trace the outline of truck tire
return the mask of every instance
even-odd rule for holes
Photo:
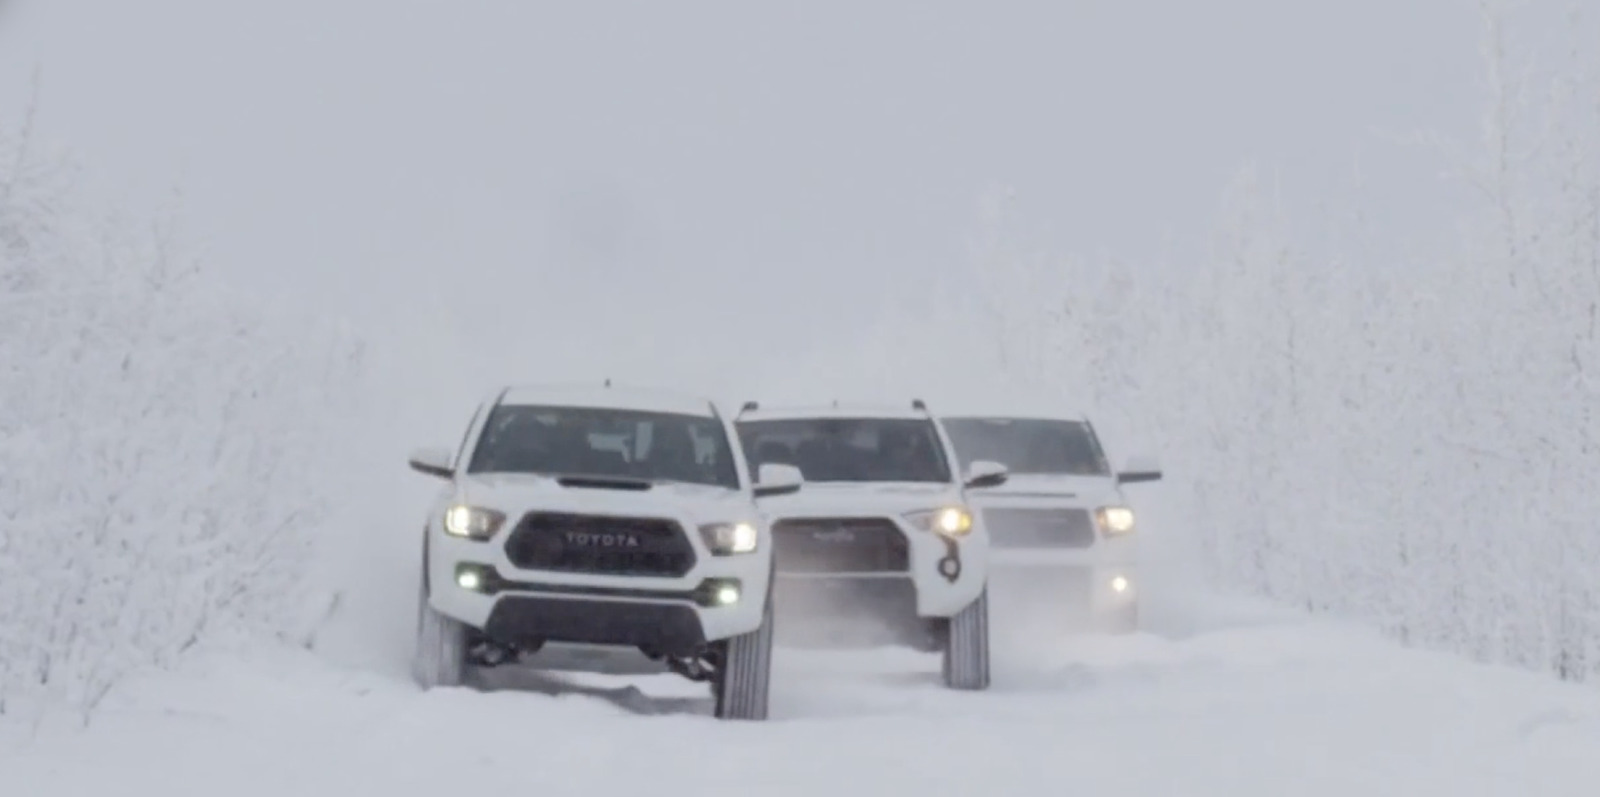
[[[772,602],[769,596],[763,615],[762,624],[758,629],[726,640],[721,667],[714,680],[715,702],[715,715],[718,719],[733,720],[767,720],[774,623]]]
[[[950,619],[944,647],[942,675],[945,687],[961,690],[985,690],[991,683],[987,586],[975,600]]]
[[[462,622],[437,612],[428,602],[426,585],[419,589],[419,613],[413,673],[418,684],[424,689],[460,686],[464,683],[468,667],[467,658],[467,626]]]

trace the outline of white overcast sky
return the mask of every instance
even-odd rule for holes
[[[330,0],[230,3],[207,0],[13,0],[0,15],[0,122],[15,126],[34,66],[42,73],[41,128],[76,154],[100,187],[137,209],[181,188],[191,234],[243,284],[322,302],[376,324],[433,328],[500,346],[590,336],[663,341],[664,329],[696,330],[681,340],[717,356],[844,338],[895,297],[919,298],[920,278],[962,270],[980,192],[992,182],[1014,186],[1021,225],[1053,252],[1105,253],[1170,269],[1198,256],[1225,182],[1251,159],[1278,168],[1288,200],[1304,208],[1340,191],[1359,167],[1383,197],[1396,185],[1396,214],[1428,212],[1415,198],[1438,170],[1381,137],[1423,128],[1473,136],[1479,74],[1476,4],[1459,0],[1148,0],[930,2],[907,0],[648,1]]]

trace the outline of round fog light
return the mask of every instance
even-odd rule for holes
[[[1112,590],[1118,593],[1126,592],[1130,586],[1129,580],[1125,577],[1120,575],[1111,579],[1110,584]]]

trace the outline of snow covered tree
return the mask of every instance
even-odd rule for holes
[[[1414,230],[1413,246],[1388,246],[1367,236],[1364,211],[1314,220],[1331,243],[1309,243],[1290,226],[1257,168],[1244,169],[1226,193],[1213,255],[1174,273],[1028,252],[991,209],[978,275],[990,297],[988,323],[1019,379],[1046,386],[1072,405],[1090,404],[1158,431],[1173,478],[1165,487],[1200,540],[1215,581],[1295,605],[1373,621],[1405,641],[1585,680],[1600,672],[1600,526],[1597,396],[1600,353],[1600,77],[1588,48],[1587,25],[1571,22],[1571,48],[1541,77],[1518,52],[1508,16],[1487,5],[1484,15],[1485,112],[1479,140],[1465,145],[1429,140],[1453,174],[1454,199],[1466,214],[1449,230]]]
[[[253,298],[234,294],[182,248],[170,222],[141,231],[96,216],[76,202],[69,171],[24,127],[19,135],[0,138],[0,531],[0,710],[11,714],[66,706],[88,714],[120,677],[139,667],[166,664],[197,643],[239,634],[293,638],[306,632],[320,596],[305,578],[317,539],[332,531],[327,508],[341,481],[325,442],[348,417],[362,366],[360,344],[348,331],[318,320],[270,314]]]

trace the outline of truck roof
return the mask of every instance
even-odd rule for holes
[[[710,418],[717,414],[710,398],[655,388],[584,384],[514,384],[502,387],[498,402],[503,405],[530,405],[588,407],[678,414]]]
[[[842,402],[835,404],[786,407],[747,407],[739,411],[737,421],[761,421],[821,418],[873,418],[896,419],[929,419],[929,414],[924,410],[915,408],[909,398],[906,403],[899,405]]]
[[[1050,397],[1017,394],[994,396],[974,397],[940,400],[935,404],[929,403],[935,415],[941,418],[1000,418],[1085,421],[1089,418],[1083,409]]]
[[[1004,407],[993,407],[991,408],[978,408],[974,411],[943,412],[936,414],[942,419],[1000,419],[1070,421],[1083,422],[1088,421],[1088,416],[1080,411],[1064,408],[1054,411],[1035,409],[1016,409]]]

